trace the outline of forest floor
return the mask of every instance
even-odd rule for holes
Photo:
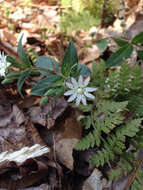
[[[41,190],[54,190],[58,189],[67,190],[90,190],[87,179],[93,171],[97,174],[102,175],[98,170],[95,170],[88,162],[94,150],[80,152],[74,151],[74,146],[82,136],[82,125],[75,119],[78,113],[73,109],[69,108],[63,97],[54,102],[50,102],[44,106],[39,106],[40,97],[30,95],[30,79],[24,84],[24,100],[18,94],[16,82],[11,84],[4,85],[0,84],[0,172],[0,188],[14,190],[18,189]],[[23,46],[27,51],[27,53],[32,61],[35,61],[36,57],[44,55],[55,59],[60,63],[70,39],[72,38],[76,46],[80,63],[84,64],[91,68],[92,62],[101,58],[106,59],[110,56],[110,52],[114,51],[118,47],[109,39],[109,46],[106,52],[103,53],[96,45],[97,41],[102,38],[108,38],[112,36],[120,37],[123,32],[123,28],[119,26],[121,21],[117,18],[113,25],[106,27],[93,27],[86,32],[82,30],[77,33],[73,31],[70,37],[61,32],[59,11],[61,8],[56,1],[39,1],[35,2],[18,0],[12,1],[8,0],[4,2],[0,1],[1,6],[0,9],[0,51],[3,51],[7,54],[13,56],[18,59],[17,48],[18,41],[21,35],[24,34],[23,41]],[[130,13],[127,19],[128,37],[133,37],[136,33],[135,29],[129,30],[130,27],[137,22],[135,13]],[[110,189],[111,184],[102,176],[102,181],[106,186],[106,190]],[[35,77],[32,81],[38,81],[41,77]],[[14,151],[16,155],[15,158],[11,158]],[[25,151],[23,147],[31,147]],[[138,28],[138,32],[142,27],[143,23]],[[22,161],[19,161],[19,156],[22,156]],[[96,35],[92,36],[93,31]]]

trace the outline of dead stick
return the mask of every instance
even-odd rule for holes
[[[137,162],[135,167],[129,178],[127,182],[124,190],[128,190],[131,185],[133,182],[137,174],[138,170],[141,165],[143,161],[143,153],[142,151],[140,158]]]

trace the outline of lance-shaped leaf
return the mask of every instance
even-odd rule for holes
[[[130,43],[128,42],[123,39],[124,40],[116,38],[112,38],[116,43],[117,45],[121,47],[126,45]]]
[[[125,59],[129,58],[133,50],[133,48],[131,44],[128,44],[120,48],[118,49],[120,50],[118,50],[110,56],[106,63],[107,65],[107,67],[116,66],[122,64],[123,59]]]
[[[18,50],[18,54],[23,63],[25,67],[30,67],[31,65],[29,60],[25,52],[23,47],[22,46],[22,41],[23,35],[22,35],[18,43],[18,47],[17,52]]]
[[[133,38],[132,43],[138,43],[136,44],[140,43],[143,43],[143,32],[142,32],[138,34]]]
[[[86,76],[90,75],[91,73],[90,69],[85,65],[83,64],[78,64],[79,75]]]
[[[49,57],[45,56],[41,56],[37,58],[36,62],[36,66],[39,67],[39,71],[41,74],[48,75],[54,72],[56,73],[58,71],[59,67],[58,63],[53,59]],[[40,70],[40,68],[45,69],[45,72],[44,70]],[[47,68],[47,72],[46,70]]]
[[[49,97],[45,96],[41,98],[40,103],[41,106],[45,105],[48,101],[48,98]]]
[[[23,71],[11,71],[13,72],[9,72],[6,76],[6,78],[0,83],[4,84],[11,83],[18,78],[19,78],[22,72]]]
[[[61,80],[62,77],[59,75],[52,75],[50,76],[45,78],[39,81],[31,91],[31,94],[34,95],[41,96],[45,95],[45,94],[47,91],[57,85],[55,83]]]
[[[29,76],[31,72],[30,70],[25,70],[27,71],[24,71],[18,79],[17,85],[18,91],[22,98],[23,98],[23,94],[22,94],[21,90],[25,81]]]
[[[105,39],[101,39],[96,43],[97,47],[102,51],[100,52],[104,52],[106,50],[108,43],[107,45],[107,40]]]
[[[11,65],[15,67],[18,68],[23,68],[23,65],[17,60],[12,56],[7,55],[9,56],[7,56],[7,61],[13,64]]]
[[[65,54],[63,58],[62,63],[61,71],[64,76],[74,76],[74,74],[75,74],[77,70],[78,60],[77,52],[75,47],[72,41],[71,40],[66,50]]]

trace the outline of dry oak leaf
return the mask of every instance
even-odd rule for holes
[[[103,188],[106,184],[107,183],[105,178],[101,179],[102,175],[100,171],[99,170],[95,168],[90,176],[85,180],[82,190],[103,190]]]
[[[68,105],[64,98],[62,98],[64,97],[60,98],[53,102],[49,103],[46,105],[41,107],[39,106],[31,107],[29,110],[29,112],[30,118],[33,123],[37,123],[41,125],[45,126],[49,129],[53,127],[55,123],[54,121],[61,115],[62,115],[65,110],[66,109]],[[50,120],[54,122],[49,122]]]
[[[71,170],[73,170],[73,162],[74,164],[73,155],[72,156],[74,147],[78,141],[78,139],[74,138],[66,138],[64,139],[65,138],[61,139],[58,143],[56,143],[55,147],[56,147],[55,149],[58,161],[59,159],[61,163],[62,161],[63,166],[64,165]]]
[[[11,112],[10,114],[8,111],[8,116],[3,118],[4,117],[0,117],[0,152],[3,152],[11,150],[18,150],[22,148],[24,146],[31,146],[37,143],[44,145],[43,141],[41,139],[37,130],[31,122],[28,122],[27,118],[25,117],[23,113],[17,106],[18,105],[13,105]]]

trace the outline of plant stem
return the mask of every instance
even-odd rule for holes
[[[129,40],[116,38],[113,37],[112,39],[115,40],[113,39],[117,40],[121,40],[125,42],[127,42],[132,45],[134,45],[138,47],[143,50],[143,46],[137,44],[132,42],[129,42]]]
[[[143,161],[143,153],[142,151],[140,157],[135,166],[134,169],[130,175],[130,176],[127,182],[124,190],[129,190],[129,189],[135,178],[137,174],[138,170],[140,167]]]

